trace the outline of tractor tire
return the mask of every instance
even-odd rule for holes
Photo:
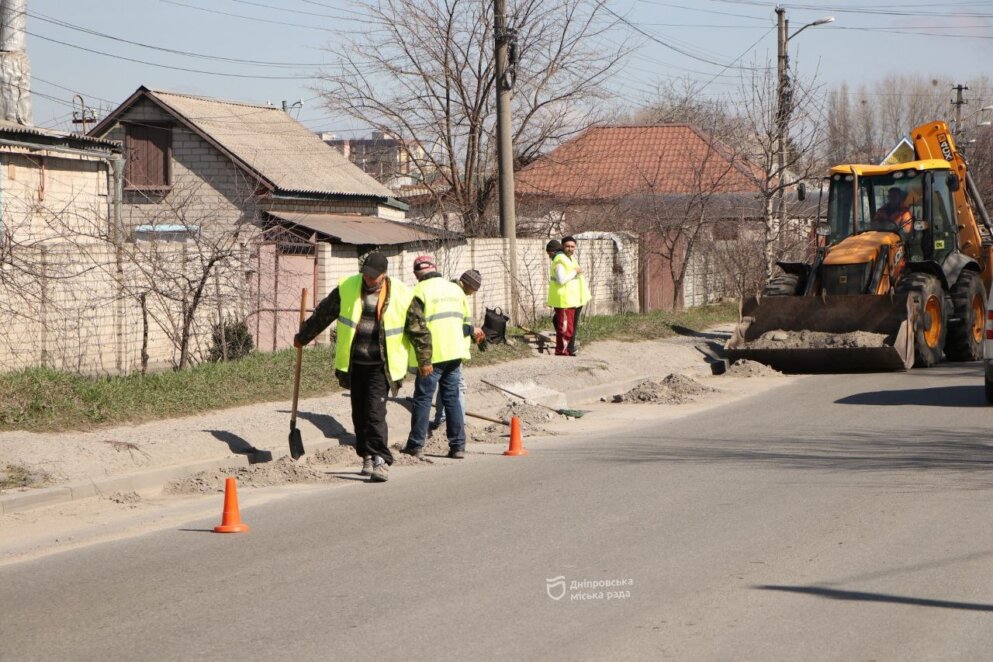
[[[969,270],[962,272],[950,293],[952,299],[954,323],[949,323],[948,335],[946,343],[946,355],[950,361],[969,361],[980,360],[983,356],[983,346],[987,308],[987,298],[985,288],[979,273]]]
[[[800,280],[798,276],[794,274],[783,273],[772,278],[767,282],[763,289],[762,296],[794,296],[800,294]]]
[[[947,320],[948,316],[945,305],[945,296],[940,282],[937,277],[926,273],[912,272],[901,278],[896,288],[898,293],[918,293],[920,309],[914,331],[915,356],[914,367],[932,367],[941,361],[947,333]]]

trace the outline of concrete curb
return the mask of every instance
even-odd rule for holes
[[[232,467],[247,467],[254,463],[276,460],[289,455],[288,449],[276,452],[262,451],[254,455],[236,455],[161,468],[137,473],[98,478],[50,487],[0,495],[0,514],[7,514],[94,497],[107,496],[116,492],[146,492],[162,488],[170,482],[204,471],[212,471]],[[569,392],[556,392],[569,408],[578,404],[597,400],[629,389],[647,377],[640,377],[616,382],[601,384]],[[307,453],[314,453],[339,445],[335,440],[306,443]]]

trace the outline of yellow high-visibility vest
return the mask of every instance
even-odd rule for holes
[[[570,258],[564,252],[556,254],[550,265],[547,305],[553,308],[574,308],[586,305],[591,298],[590,290],[583,275],[579,275],[564,284],[559,284],[556,278],[556,267],[562,264],[567,274],[575,273],[578,263]]]
[[[466,296],[461,287],[441,277],[434,277],[419,282],[413,289],[413,296],[423,303],[425,317],[432,341],[432,364],[468,358],[469,347],[465,340],[463,325],[471,322]],[[411,352],[408,362],[410,366],[416,366],[416,357]]]
[[[406,374],[408,359],[408,344],[404,342],[404,331],[407,313],[412,297],[412,291],[401,282],[389,277],[383,287],[389,287],[389,299],[382,313],[381,325],[385,333],[386,345],[386,364],[388,373],[392,381],[402,381]],[[347,373],[349,369],[352,342],[362,314],[362,297],[361,292],[363,279],[361,273],[341,279],[338,286],[341,303],[337,323],[337,339],[335,351],[335,369]]]

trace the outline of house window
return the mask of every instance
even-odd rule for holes
[[[125,124],[126,143],[126,170],[125,175],[127,188],[135,190],[161,190],[168,189],[171,183],[171,169],[170,165],[172,134],[171,128],[167,126],[147,124]]]

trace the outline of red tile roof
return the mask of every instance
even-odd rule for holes
[[[596,200],[648,194],[685,194],[697,192],[754,192],[758,190],[755,181],[761,177],[760,171],[740,157],[735,157],[732,149],[687,123],[643,126],[601,126],[592,128],[521,170],[516,177],[516,192],[522,195],[550,196],[575,200]]]

